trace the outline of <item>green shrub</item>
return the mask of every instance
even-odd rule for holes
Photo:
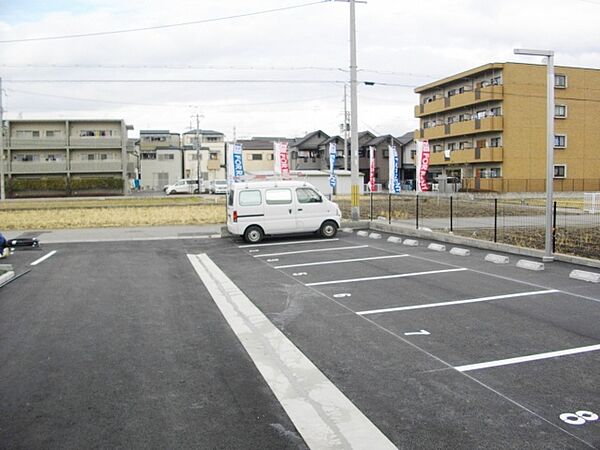
[[[10,187],[13,192],[32,191],[67,191],[67,177],[51,177],[29,178],[18,178],[11,178]]]
[[[72,178],[70,185],[71,191],[96,190],[122,190],[123,186],[123,182],[121,178],[111,177],[84,177],[80,178]]]

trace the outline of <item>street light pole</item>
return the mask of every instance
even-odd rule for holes
[[[552,253],[552,227],[553,189],[554,167],[553,161],[554,145],[554,111],[555,107],[554,94],[554,52],[550,50],[515,49],[513,53],[520,55],[541,56],[546,58],[547,72],[547,133],[546,166],[546,198],[545,221],[545,247],[543,261],[548,262],[555,260]]]
[[[200,151],[199,130],[199,116],[200,115],[196,114],[196,135],[195,144],[196,148],[197,164],[197,176],[198,194],[201,194],[200,173]]]

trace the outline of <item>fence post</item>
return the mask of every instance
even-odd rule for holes
[[[498,204],[498,200],[496,197],[494,200],[494,243],[498,242],[497,241],[497,214],[498,210],[497,209]]]
[[[552,253],[556,253],[556,239],[557,219],[557,203],[558,202],[554,201],[553,206],[553,215],[552,236]]]
[[[453,196],[450,196],[450,232],[453,232]]]
[[[390,192],[388,195],[388,224],[391,224],[391,220],[392,202],[392,195]]]
[[[419,197],[420,196],[416,195],[416,229],[420,228],[419,227]]]
[[[370,191],[370,221],[373,221],[373,191]]]

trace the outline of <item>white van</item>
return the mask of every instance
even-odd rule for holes
[[[302,181],[253,181],[234,183],[228,191],[227,218],[227,228],[231,234],[242,236],[249,243],[259,243],[265,235],[272,235],[298,233],[319,232],[322,237],[329,238],[334,237],[341,223],[341,212],[337,204],[329,200],[312,185]]]

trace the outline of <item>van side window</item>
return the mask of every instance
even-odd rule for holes
[[[244,190],[239,192],[239,206],[257,206],[261,205],[262,199],[260,190]]]
[[[321,203],[322,199],[320,195],[312,189],[308,188],[298,188],[296,191],[299,204],[300,203]]]
[[[292,195],[290,189],[268,189],[265,193],[266,204],[290,204],[292,201]]]

